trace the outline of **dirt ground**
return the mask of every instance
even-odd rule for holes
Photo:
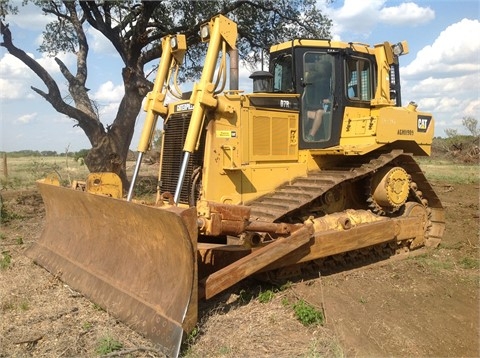
[[[479,282],[479,185],[435,183],[435,188],[446,209],[446,231],[440,248],[420,251],[413,255],[314,279],[293,282],[287,289],[274,291],[270,301],[261,303],[259,293],[271,289],[252,280],[238,285],[207,303],[202,303],[198,328],[182,347],[182,356],[191,357],[467,357],[479,357]],[[3,222],[0,232],[0,357],[84,357],[101,356],[162,357],[152,344],[35,264],[23,254],[25,249],[40,236],[44,217],[44,208],[39,194],[34,191],[2,191],[4,216],[8,222]],[[303,300],[323,311],[326,321],[324,325],[303,326],[294,316],[291,303]]]

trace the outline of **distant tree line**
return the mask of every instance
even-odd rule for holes
[[[462,119],[462,125],[468,134],[459,134],[456,129],[446,129],[445,132],[446,137],[434,137],[432,145],[432,157],[449,159],[460,162],[469,163],[480,163],[480,127],[476,118],[468,116]],[[28,157],[67,156],[77,161],[81,158],[83,161],[87,156],[91,149],[82,149],[76,152],[66,150],[65,152],[61,153],[54,151],[22,150],[18,151],[6,152],[7,156],[11,158]],[[163,139],[161,130],[157,130],[154,135],[152,145],[144,160],[152,164],[159,161],[160,153]],[[134,161],[137,155],[130,149],[126,160]],[[0,151],[0,157],[3,157],[5,152]]]
[[[432,144],[432,152],[433,156],[452,160],[465,163],[480,163],[480,128],[477,119],[470,116],[462,118],[462,125],[468,134],[459,134],[457,129],[447,128],[445,131],[446,137],[435,137]]]
[[[5,153],[9,158],[32,157],[45,157],[60,156],[64,157],[67,156],[76,160],[79,158],[84,158],[88,153],[89,149],[82,149],[76,152],[61,152],[46,150],[41,151],[37,150],[23,150],[7,152],[3,151],[0,151],[0,155],[2,158]]]

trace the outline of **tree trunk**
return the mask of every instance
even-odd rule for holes
[[[95,132],[93,136],[88,136],[92,146],[91,150],[85,159],[85,162],[90,172],[112,172],[118,175],[122,181],[123,189],[127,190],[129,183],[126,171],[126,161],[128,154],[131,141],[133,136],[136,119],[141,109],[142,100],[144,96],[139,93],[138,88],[132,87],[126,87],[126,92],[120,104],[118,112],[113,124],[107,127],[103,133]]]
[[[116,174],[121,178],[123,187],[128,187],[128,181],[126,173],[126,166],[125,161],[122,157],[123,148],[120,148],[116,140],[108,134],[104,134],[100,139],[97,139],[98,145],[91,148],[85,160],[85,163],[90,172],[112,172]]]

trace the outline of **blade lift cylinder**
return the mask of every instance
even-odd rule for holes
[[[184,154],[181,168],[174,196],[174,203],[178,204],[179,199],[185,176],[190,156],[194,151],[197,144],[204,119],[206,108],[215,108],[218,102],[214,96],[215,86],[212,82],[216,68],[216,65],[221,47],[226,43],[230,49],[236,49],[237,29],[237,24],[222,15],[218,15],[205,24],[201,26],[200,31],[202,37],[202,41],[209,42],[208,48],[200,81],[194,85],[190,101],[193,106],[193,110],[183,150]]]
[[[159,115],[165,117],[168,111],[165,106],[166,90],[170,77],[170,71],[173,67],[181,65],[186,51],[186,39],[185,35],[179,34],[177,35],[168,35],[162,38],[162,55],[154,85],[153,90],[147,94],[146,102],[144,109],[147,113],[140,140],[137,151],[138,155],[133,175],[127,197],[127,201],[131,201],[134,189],[139,172],[144,153],[148,150],[153,139],[157,121]]]

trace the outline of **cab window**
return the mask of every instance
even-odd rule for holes
[[[292,68],[292,56],[284,54],[277,57],[273,62],[273,68],[274,92],[291,93],[294,91],[293,83]]]
[[[348,99],[355,101],[370,101],[373,96],[373,88],[372,67],[369,60],[362,58],[355,58],[353,57],[346,60],[346,95]]]

